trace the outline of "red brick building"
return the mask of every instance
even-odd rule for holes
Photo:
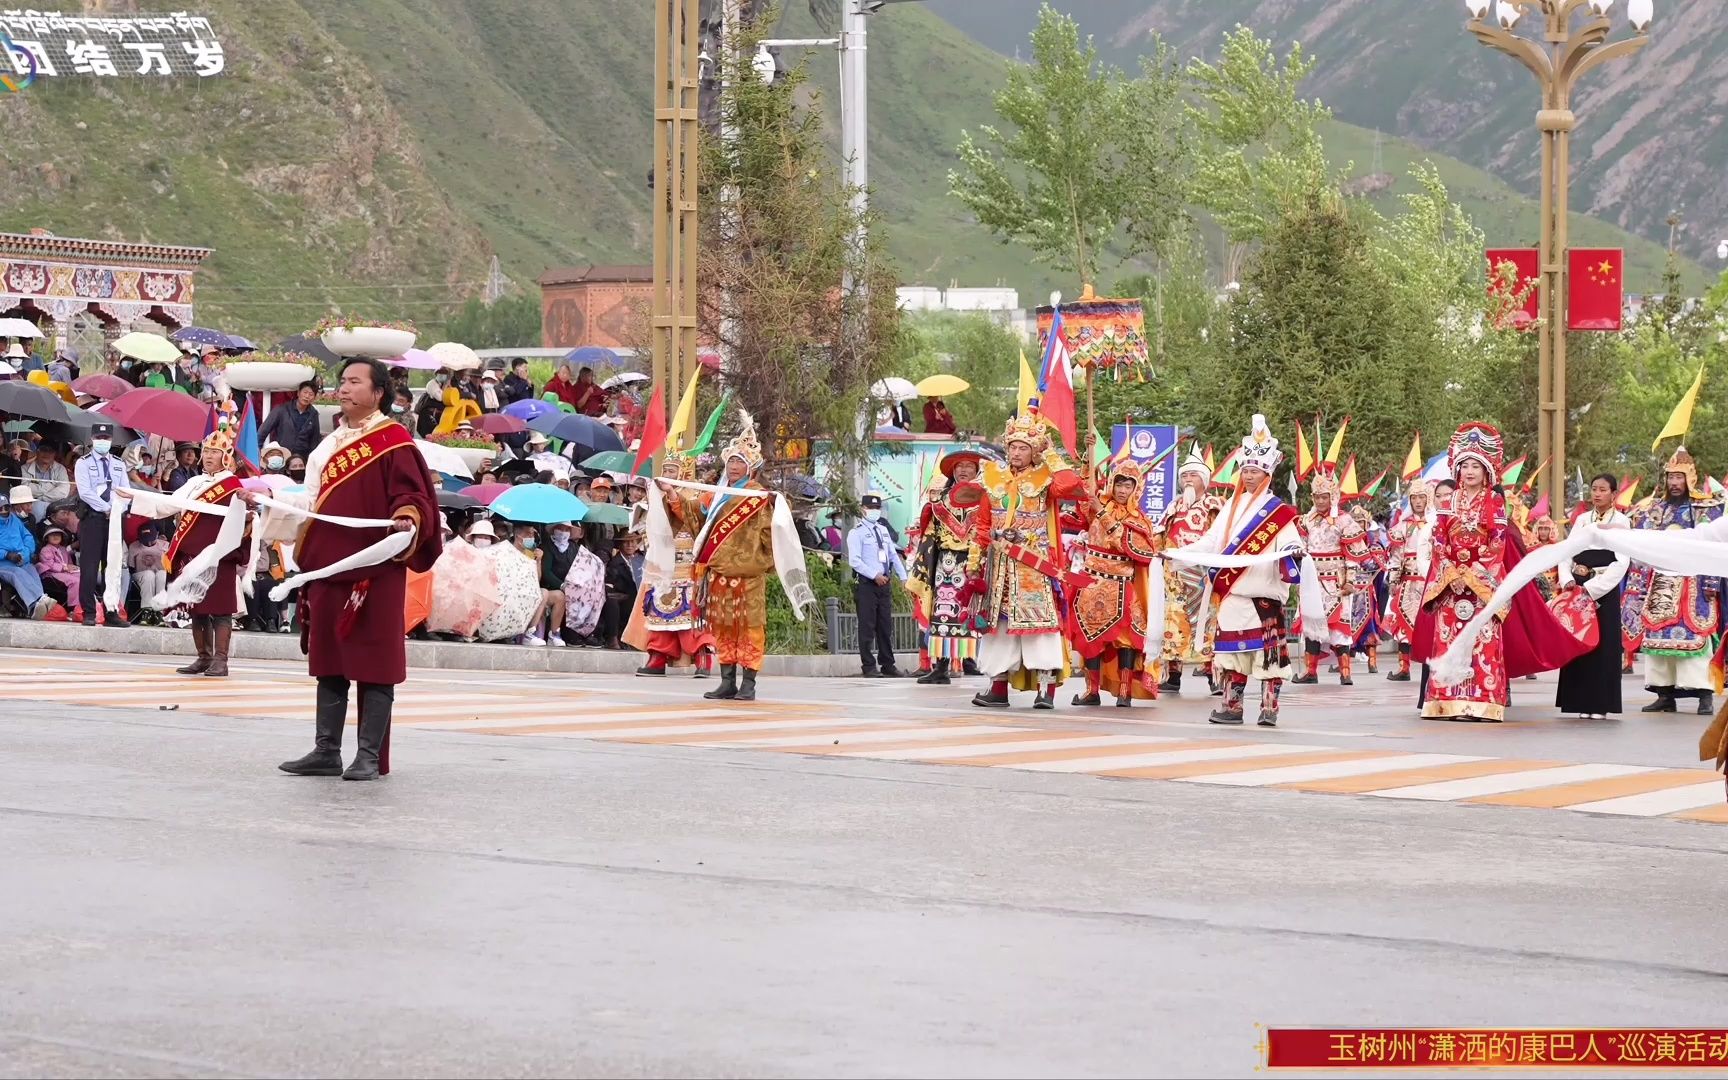
[[[572,348],[591,345],[612,348],[632,348],[642,343],[631,339],[646,332],[646,318],[652,306],[652,268],[648,266],[594,265],[583,268],[552,268],[538,278],[542,293],[542,344],[549,348]]]

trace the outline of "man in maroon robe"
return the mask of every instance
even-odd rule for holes
[[[215,576],[202,595],[187,604],[197,659],[176,670],[178,674],[226,678],[234,615],[241,610],[241,574],[251,552],[243,534],[234,548],[223,554],[214,569],[201,571]],[[234,440],[233,426],[223,425],[206,437],[201,448],[202,473],[173,492],[177,496],[216,506],[229,506],[242,489],[240,479],[231,471]],[[224,516],[183,511],[166,557],[167,570],[178,579],[196,571],[200,555],[215,546],[225,520]]]
[[[281,534],[280,517],[299,527],[293,556],[304,575],[340,567],[328,576],[305,583],[300,590],[301,640],[317,682],[314,751],[279,768],[298,775],[341,776],[348,780],[371,780],[389,772],[389,729],[395,686],[406,679],[404,608],[408,571],[429,572],[442,550],[435,487],[409,430],[379,411],[390,393],[388,369],[378,361],[352,357],[345,362],[337,392],[343,424],[315,448],[307,462],[306,492],[278,495],[318,515],[374,519],[387,510],[391,528],[360,528],[275,511],[267,520],[267,539]],[[344,773],[341,745],[351,683],[359,682],[358,753]],[[396,532],[412,535],[406,548],[382,560],[370,549]]]

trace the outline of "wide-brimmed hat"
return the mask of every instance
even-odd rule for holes
[[[33,490],[28,484],[13,486],[10,490],[9,501],[12,506],[32,504],[36,501]]]
[[[536,431],[529,435],[527,442],[530,445],[549,445],[549,439],[544,433]]]
[[[985,493],[982,485],[974,481],[957,483],[949,494],[951,500],[956,506],[967,507],[975,505],[983,499]]]
[[[982,466],[982,455],[975,451],[967,450],[962,450],[949,453],[943,456],[939,464],[939,469],[943,476],[953,479],[954,470],[960,463],[971,462],[976,470],[980,470]]]
[[[497,535],[491,522],[483,519],[477,521],[468,528],[467,535],[470,539],[475,536],[484,536],[496,539]]]

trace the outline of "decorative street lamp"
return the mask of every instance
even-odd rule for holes
[[[1535,121],[1542,141],[1538,304],[1539,348],[1538,458],[1552,462],[1548,474],[1553,507],[1566,507],[1566,357],[1565,348],[1566,264],[1570,134],[1577,122],[1570,106],[1573,87],[1583,74],[1606,61],[1628,56],[1647,44],[1654,0],[1626,0],[1626,14],[1634,36],[1608,43],[1612,22],[1608,16],[1616,0],[1464,0],[1470,18],[1465,27],[1482,42],[1517,59],[1535,75],[1542,92],[1542,104]],[[1529,37],[1514,32],[1527,13],[1540,16],[1540,32]]]

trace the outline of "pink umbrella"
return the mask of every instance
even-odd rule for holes
[[[295,481],[289,476],[278,474],[263,474],[246,478],[241,481],[242,488],[249,491],[274,493],[284,488],[295,486]]]
[[[494,435],[503,435],[519,433],[527,430],[527,424],[515,417],[500,413],[483,415],[474,421],[472,426],[477,430]]]
[[[406,368],[416,370],[437,370],[445,366],[444,361],[432,353],[411,347],[400,356],[388,358],[383,361],[387,366]]]
[[[211,408],[184,393],[166,389],[136,389],[113,400],[104,408],[103,415],[115,422],[140,432],[182,441],[200,441],[211,428]]]
[[[489,505],[502,494],[510,490],[511,485],[495,482],[472,485],[462,489],[461,493],[476,500],[483,505]]]
[[[94,373],[75,380],[71,383],[71,388],[75,394],[91,396],[105,401],[117,398],[135,389],[133,385],[115,375],[104,373]]]

